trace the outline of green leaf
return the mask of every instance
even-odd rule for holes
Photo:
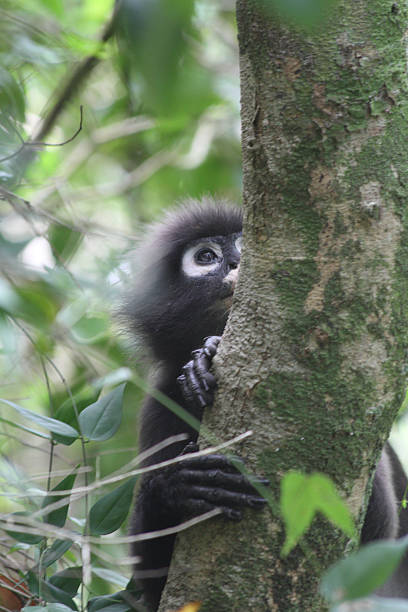
[[[82,568],[74,566],[63,570],[55,574],[49,578],[49,581],[52,585],[65,592],[71,597],[75,597],[77,593],[82,580]]]
[[[127,612],[127,610],[131,610],[134,612],[146,612],[146,609],[142,602],[143,588],[142,590],[140,583],[132,579],[128,582],[126,589],[109,595],[99,596],[90,599],[88,603],[88,612],[95,612],[102,610],[105,612]]]
[[[358,600],[353,600],[349,605],[343,602],[340,606],[336,606],[330,609],[330,612],[408,612],[408,600],[395,598],[390,599],[388,598],[372,597]]]
[[[71,540],[67,539],[65,540],[55,540],[51,546],[46,549],[41,559],[41,565],[43,568],[47,567],[52,564],[63,556],[71,547],[73,543]]]
[[[91,316],[87,315],[83,317],[71,328],[71,332],[77,342],[84,344],[91,344],[97,342],[107,334],[109,328],[107,318],[102,316]]]
[[[41,595],[45,600],[49,602],[53,602],[63,604],[72,610],[77,610],[77,607],[70,596],[64,591],[56,587],[49,582],[41,580]]]
[[[363,546],[359,551],[340,561],[333,566],[325,573],[321,585],[321,593],[329,601],[337,603],[367,596],[384,583],[397,567],[408,547],[408,536],[397,540],[385,540]]]
[[[0,109],[8,116],[13,117],[18,120],[24,121],[25,107],[25,99],[23,90],[11,74],[11,73],[0,66]]]
[[[82,233],[65,226],[57,223],[51,225],[48,231],[48,239],[53,252],[58,258],[58,262],[66,262],[74,255],[81,243],[83,237]]]
[[[48,602],[62,604],[72,610],[77,610],[77,607],[68,593],[52,584],[48,580],[39,579],[37,575],[32,571],[28,571],[26,575],[27,582],[31,592],[39,596]]]
[[[77,419],[73,404],[75,402],[76,409],[78,414],[84,410],[88,406],[97,400],[98,396],[98,392],[93,388],[86,386],[76,393],[72,397],[69,397],[60,405],[55,414],[56,419],[74,427],[76,427],[78,422]],[[71,438],[68,438],[54,434],[54,441],[69,445],[75,441]]]
[[[116,585],[124,589],[125,589],[129,581],[128,578],[114,571],[106,569],[107,568],[92,567],[92,573],[106,581]]]
[[[218,101],[209,72],[196,61],[190,47],[189,38],[194,35],[194,3],[183,0],[122,0],[118,7],[116,32],[121,52],[120,57],[125,72],[129,75],[136,95],[141,97],[146,108],[152,108],[154,116],[167,118],[182,115],[188,116],[190,121],[192,116],[198,116],[208,106]],[[149,54],[145,53],[146,48],[150,49]],[[156,41],[153,46],[150,41]]]
[[[91,509],[89,515],[89,527],[91,535],[103,535],[111,533],[118,529],[127,517],[133,497],[134,488],[137,477],[133,477],[109,493],[105,495],[94,504]]]
[[[122,411],[123,395],[125,384],[122,384],[111,392],[101,398],[96,402],[84,409],[79,416],[79,421],[82,434],[90,440],[97,441],[101,441],[109,439],[115,434],[121,423]]]
[[[316,511],[313,501],[311,502],[306,484],[308,476],[297,472],[289,472],[283,479],[281,485],[281,499],[280,501],[282,514],[285,524],[286,539],[281,554],[286,555],[289,553],[309,527]]]
[[[51,432],[63,435],[71,439],[77,439],[79,436],[77,431],[72,427],[64,423],[50,417],[40,415],[24,408],[6,399],[0,398],[0,401],[8,405],[25,418],[36,423]]]
[[[44,515],[44,522],[60,527],[64,527],[68,511],[69,505],[70,494],[65,495],[65,496],[49,494],[43,501],[42,508],[67,498],[67,503],[60,507]],[[76,473],[69,475],[57,484],[55,488],[50,492],[55,491],[71,490],[74,484],[76,476]]]
[[[56,300],[56,296],[52,294],[46,284],[41,282],[33,282],[26,285],[17,287],[16,290],[20,299],[19,306],[13,315],[33,325],[37,328],[42,327],[48,330],[50,324],[52,324],[58,311],[59,305]]]
[[[281,485],[281,509],[286,531],[286,537],[282,552],[286,556],[294,547],[310,526],[315,514],[319,511],[331,522],[351,537],[355,536],[354,524],[349,510],[337,492],[333,483],[326,475],[317,473],[306,475],[299,472],[289,472],[283,479]]]
[[[88,612],[95,612],[99,611],[110,612],[128,612],[132,610],[136,610],[138,609],[122,601],[118,602],[114,600],[111,596],[103,596],[91,599],[88,606]]]
[[[44,539],[43,536],[30,533],[26,533],[22,531],[5,530],[8,535],[9,535],[19,542],[21,542],[32,545],[38,544],[40,542]],[[13,519],[14,524],[22,527],[23,528],[28,527],[26,521],[19,521],[16,517],[20,516],[22,517],[26,516],[26,517],[30,516],[30,512],[15,512],[10,515]]]
[[[22,425],[16,422],[14,422],[1,416],[0,417],[0,421],[6,423],[11,426],[36,436],[40,437],[44,439],[51,440],[51,436],[47,434],[40,432],[39,431]]]

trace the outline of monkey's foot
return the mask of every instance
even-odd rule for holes
[[[185,400],[188,406],[197,409],[202,409],[206,406],[212,405],[214,398],[214,393],[216,385],[216,380],[213,374],[209,371],[211,366],[213,357],[216,353],[221,337],[219,336],[211,336],[205,340],[203,347],[192,352],[192,359],[183,368],[183,374],[178,377],[177,380],[180,386]]]

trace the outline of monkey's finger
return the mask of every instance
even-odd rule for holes
[[[217,351],[221,338],[221,336],[211,336],[206,338],[204,344],[203,349],[207,356],[211,359],[214,357]]]
[[[206,392],[210,391],[210,389],[214,389],[216,385],[216,379],[214,375],[209,371],[211,365],[210,361],[206,355],[205,355],[203,350],[199,350],[193,357],[193,367],[196,377],[201,383],[203,387]]]
[[[189,453],[199,452],[199,446],[196,442],[190,441],[186,444],[186,445],[181,454],[182,455]]]
[[[185,374],[178,376],[177,381],[181,389],[184,399],[188,405],[193,406],[197,406],[197,399],[194,394],[190,388],[190,386],[187,381],[187,378]],[[199,407],[205,407],[205,405],[199,404]]]
[[[215,487],[219,487],[230,490],[234,490],[243,493],[250,493],[255,494],[255,485],[269,486],[270,482],[266,479],[257,477],[249,478],[243,474],[227,472],[219,469],[204,470],[184,469],[180,472],[180,477],[185,482],[192,483],[199,485]]]
[[[186,371],[176,379],[181,389],[184,398],[188,405],[193,407],[197,407],[203,409],[209,402],[203,395],[202,391],[197,387],[197,383],[191,380],[190,372],[188,368],[189,364],[188,364],[182,368]]]
[[[211,455],[191,457],[184,460],[180,463],[180,469],[205,470],[216,470],[218,469],[222,471],[236,473],[238,464],[244,466],[244,462],[238,458],[231,459],[219,454],[211,454]]]
[[[232,520],[240,520],[242,517],[242,512],[235,508],[224,507],[210,503],[202,499],[198,498],[190,498],[185,500],[182,508],[184,516],[198,516],[205,513],[218,508],[220,509],[223,515]]]
[[[199,498],[216,506],[220,506],[232,508],[243,507],[262,508],[267,502],[263,497],[230,491],[217,487],[211,487],[191,486],[188,495],[194,498]]]
[[[205,388],[202,384],[202,382],[195,372],[193,359],[183,367],[183,373],[185,377],[185,387],[187,396],[193,398],[196,404],[201,408],[211,404],[212,396],[208,393],[209,387]]]

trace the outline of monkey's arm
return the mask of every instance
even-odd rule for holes
[[[243,507],[259,508],[267,502],[257,494],[252,484],[268,485],[268,480],[255,478],[251,481],[240,473],[236,467],[237,459],[233,462],[221,455],[186,457],[183,461],[145,474],[141,483],[131,523],[131,536],[173,527],[190,518],[197,516],[218,507],[226,518],[236,520],[241,519]],[[190,443],[180,443],[172,445],[152,456],[148,461],[149,465],[197,450],[195,442],[198,434],[153,398],[148,398],[143,409],[142,423],[140,439],[141,449],[145,450],[173,435],[186,433]],[[175,536],[171,535],[132,543],[132,555],[140,557],[140,562],[135,564],[135,577],[141,579],[146,600],[153,611],[157,608],[165,581],[172,554]],[[200,419],[202,409],[200,402],[198,408],[187,403],[177,382],[174,378],[161,390]],[[207,400],[212,398],[209,388],[205,393]]]

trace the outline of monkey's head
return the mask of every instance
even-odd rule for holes
[[[212,335],[221,335],[226,323],[237,278],[240,259],[242,220],[241,210],[224,202],[216,202],[206,199],[201,202],[190,201],[176,211],[168,214],[164,221],[154,227],[136,253],[137,278],[127,309],[132,328],[144,337],[157,359],[173,362],[175,366],[185,363],[191,351],[201,346],[205,337]]]

